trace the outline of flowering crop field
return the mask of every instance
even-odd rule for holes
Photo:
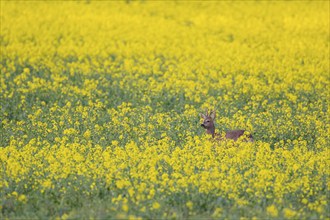
[[[1,1],[1,46],[0,177],[0,218],[79,219],[83,218],[148,219],[329,219],[330,158],[329,153],[330,112],[329,107],[329,1],[259,2],[239,2],[217,1],[212,2],[130,1],[122,2],[98,1],[77,2]],[[216,132],[221,134],[230,129],[247,129],[255,139],[254,143],[212,140],[201,126],[200,114],[207,108],[217,110]]]

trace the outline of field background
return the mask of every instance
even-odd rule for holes
[[[112,2],[22,2],[1,1],[1,25],[0,42],[1,50],[0,173],[0,218],[66,218],[165,219],[199,218],[230,219],[329,219],[329,131],[329,1],[263,2],[146,2],[142,1]],[[207,109],[217,109],[216,129],[219,134],[229,129],[246,129],[252,133],[256,141],[252,143],[236,142],[212,142],[201,127],[199,113]]]

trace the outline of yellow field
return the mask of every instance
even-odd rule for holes
[[[329,145],[330,122],[329,96],[329,2],[263,2],[197,2],[134,1],[120,2],[103,1],[92,2],[21,2],[1,1],[1,26],[0,43],[1,47],[0,176],[0,218],[51,218],[174,219],[325,219],[330,218],[329,209],[330,166]],[[199,115],[206,108],[217,110],[216,126],[218,134],[233,129],[245,129],[252,133],[255,142],[216,142],[204,133]]]

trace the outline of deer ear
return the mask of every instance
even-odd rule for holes
[[[204,120],[206,117],[203,113],[200,113],[200,118],[201,116]]]
[[[210,117],[213,119],[211,120],[215,120],[216,115],[215,111],[212,111],[210,114]]]

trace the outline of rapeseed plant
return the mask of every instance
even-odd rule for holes
[[[107,218],[130,219],[161,218],[180,219],[184,218],[245,219],[260,218],[283,219],[310,218],[329,219],[329,130],[329,26],[329,2],[101,2],[30,2],[18,3],[2,1],[1,27],[0,94],[1,100],[0,123],[0,216],[4,218]],[[246,129],[254,136],[255,143],[226,141],[218,142],[206,135],[200,127],[199,111],[217,108],[216,133],[224,135],[225,130]]]

